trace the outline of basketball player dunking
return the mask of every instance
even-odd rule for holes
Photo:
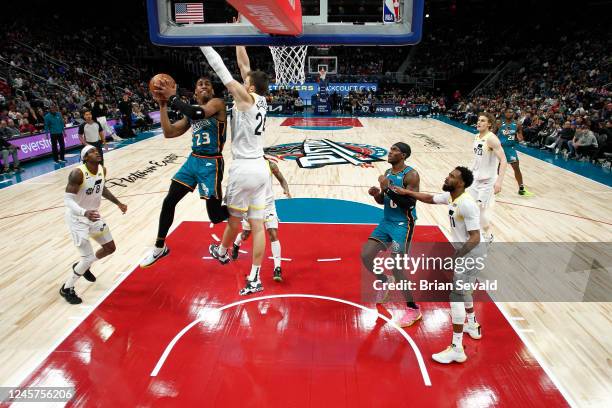
[[[276,163],[272,159],[265,157],[268,163],[270,176],[266,188],[266,203],[264,223],[264,227],[268,233],[274,265],[273,279],[278,282],[282,282],[282,276],[281,263],[282,259],[281,250],[281,244],[278,237],[278,231],[279,221],[276,209],[273,188],[273,175],[278,180],[283,189],[285,195],[289,198],[291,198],[288,184]],[[242,219],[242,233],[237,235],[232,248],[232,259],[237,259],[239,255],[239,250],[242,242],[247,240],[250,235],[250,226],[247,220]]]
[[[519,163],[518,155],[515,148],[518,142],[523,141],[522,126],[514,120],[514,110],[508,107],[504,112],[504,118],[499,124],[499,129],[497,133],[498,137],[500,140],[507,162],[512,166],[516,180],[519,186],[518,194],[527,197],[533,196],[533,194],[525,189],[523,182],[523,178]]]
[[[371,187],[368,192],[378,204],[384,204],[384,212],[383,219],[372,233],[363,247],[361,255],[363,264],[367,269],[375,274],[375,278],[383,282],[406,281],[403,271],[393,269],[393,276],[388,276],[383,273],[375,273],[373,267],[375,257],[390,246],[392,254],[408,254],[414,232],[416,217],[416,203],[414,199],[398,195],[390,188],[394,186],[419,191],[420,178],[418,172],[410,166],[406,165],[405,161],[410,157],[411,150],[408,144],[399,141],[390,148],[387,161],[393,166],[379,177],[380,188],[376,187]],[[422,317],[419,306],[414,303],[410,290],[404,290],[403,294],[408,306],[403,315],[395,319],[400,327],[411,326]],[[383,303],[386,299],[387,291],[382,291],[377,294],[377,303]]]
[[[440,363],[447,364],[454,361],[462,363],[467,360],[463,345],[463,332],[468,333],[474,340],[482,337],[480,325],[476,321],[473,304],[472,291],[465,289],[465,284],[472,284],[476,282],[479,269],[475,266],[479,256],[481,260],[485,255],[485,248],[481,244],[484,240],[480,230],[479,209],[473,198],[466,191],[473,181],[473,173],[465,167],[456,167],[447,177],[442,188],[444,192],[435,195],[415,192],[410,190],[391,187],[398,194],[430,204],[441,204],[448,205],[452,240],[455,250],[454,259],[468,257],[470,262],[456,262],[455,265],[473,265],[472,269],[460,270],[456,267],[453,272],[453,289],[450,294],[450,303],[453,331],[452,344],[443,351],[432,355],[433,359]]]
[[[237,59],[244,85],[234,80],[217,52],[211,47],[200,47],[210,65],[234,98],[234,105],[232,111],[232,149],[233,160],[229,170],[229,180],[226,195],[227,204],[230,216],[220,245],[211,244],[209,248],[211,256],[224,264],[231,260],[228,251],[240,230],[241,221],[246,215],[253,238],[253,255],[252,266],[244,288],[239,291],[239,295],[246,295],[263,290],[260,273],[266,242],[263,219],[265,214],[266,194],[266,185],[269,179],[269,168],[264,157],[263,147],[267,104],[264,96],[268,90],[268,75],[260,71],[251,71],[248,56],[244,47],[236,47]]]
[[[478,117],[477,127],[478,132],[473,143],[473,149],[475,156],[472,167],[472,171],[474,178],[474,182],[468,191],[476,201],[480,209],[480,219],[481,227],[485,236],[489,242],[493,242],[493,235],[490,231],[490,224],[491,216],[490,209],[494,200],[494,194],[501,192],[503,180],[507,167],[507,163],[505,155],[499,139],[491,130],[495,123],[495,119],[493,115],[489,113],[480,113]]]
[[[102,196],[115,204],[124,214],[127,210],[127,205],[122,203],[105,187],[106,169],[100,164],[102,159],[95,146],[87,145],[81,150],[81,159],[83,164],[71,171],[66,189],[64,200],[66,208],[65,219],[71,234],[74,243],[80,253],[81,259],[72,266],[72,272],[69,278],[60,289],[60,294],[69,304],[79,304],[83,301],[76,293],[74,287],[77,280],[82,276],[93,283],[96,279],[89,269],[94,262],[111,254],[115,251],[116,247],[108,226],[101,217],[99,211]],[[102,246],[95,254],[89,239],[92,238]]]
[[[187,160],[172,179],[168,193],[163,202],[155,246],[140,264],[142,268],[148,267],[169,253],[169,249],[165,244],[165,240],[174,218],[175,208],[179,201],[198,186],[200,198],[206,200],[206,208],[210,221],[217,224],[228,218],[227,208],[221,205],[222,194],[221,189],[224,167],[222,152],[226,137],[226,106],[222,99],[214,97],[214,90],[211,80],[207,77],[200,77],[196,83],[195,94],[198,105],[189,105],[176,96],[176,87],[170,87],[167,81],[162,81],[154,93],[160,105],[160,116],[164,137],[171,138],[182,136],[191,126],[192,130],[192,152]],[[171,125],[168,115],[168,106],[182,113],[185,117]]]

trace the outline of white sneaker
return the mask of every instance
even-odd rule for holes
[[[468,333],[471,338],[477,340],[482,338],[481,325],[477,322],[473,324],[474,325],[468,323],[464,324],[464,328],[463,331],[464,333]]]
[[[448,364],[452,362],[457,362],[462,363],[466,361],[467,357],[462,347],[457,347],[453,345],[447,347],[444,351],[432,355],[432,359],[440,363],[444,364]]]
[[[153,248],[147,255],[140,264],[140,268],[147,268],[153,265],[157,261],[162,258],[168,255],[170,251],[168,247],[164,245],[164,247],[160,252],[159,248]]]

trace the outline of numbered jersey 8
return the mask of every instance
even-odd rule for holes
[[[215,156],[221,154],[226,138],[226,122],[220,121],[213,117],[204,119],[198,120],[191,120],[190,122],[192,129],[192,150],[194,154],[201,156]]]
[[[83,164],[78,167],[83,174],[83,181],[79,187],[75,200],[78,205],[86,210],[99,210],[105,182],[104,170],[102,165],[99,165],[97,174],[91,173],[85,164]]]
[[[234,159],[251,159],[263,157],[264,136],[267,111],[267,103],[265,97],[252,93],[251,94],[254,100],[254,104],[246,111],[242,111],[238,110],[235,103],[232,112],[232,154]]]

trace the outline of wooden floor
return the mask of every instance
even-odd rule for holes
[[[3,244],[0,249],[3,267],[0,273],[0,386],[16,386],[50,351],[140,260],[155,239],[160,208],[171,178],[189,152],[190,138],[164,139],[160,136],[111,152],[105,156],[109,177],[126,178],[139,170],[148,172],[112,188],[113,193],[129,206],[128,213],[123,216],[113,204],[104,201],[101,211],[111,229],[118,248],[115,254],[97,263],[93,269],[98,277],[96,284],[77,283],[77,290],[85,302],[79,306],[68,305],[58,296],[58,290],[78,256],[64,223],[63,191],[71,168],[67,168],[0,190],[0,232]],[[505,303],[500,305],[532,350],[578,406],[611,406],[612,370],[612,305],[608,303]],[[612,190],[608,187],[526,155],[520,155],[526,185],[537,196],[526,200],[516,194],[516,183],[510,169],[496,205],[493,223],[497,241],[518,242],[612,242]],[[407,141],[413,149],[410,163],[420,171],[422,191],[438,192],[446,175],[454,166],[471,162],[471,134],[432,119],[361,119],[365,127],[339,131],[305,131],[279,126],[282,119],[268,118],[265,144],[270,145],[302,141],[306,138],[327,138],[337,141],[364,143],[387,148],[397,141]],[[388,165],[384,162],[376,163],[374,168],[360,168],[347,165],[329,166],[312,170],[301,169],[292,161],[279,163],[295,197],[333,198],[373,203],[366,191]],[[204,203],[193,193],[177,206],[175,225],[184,220],[207,220]],[[445,207],[420,205],[418,224],[447,226],[448,220]],[[279,186],[275,186],[277,197],[281,197]],[[226,156],[230,155],[229,143],[225,150]],[[202,251],[209,242],[202,242]]]

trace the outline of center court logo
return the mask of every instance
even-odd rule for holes
[[[307,139],[302,143],[294,143],[271,146],[264,150],[267,155],[275,156],[282,160],[295,160],[301,168],[319,168],[328,165],[349,164],[362,167],[372,167],[371,163],[384,160],[382,158],[387,154],[387,150],[383,148],[369,145],[344,142],[335,142],[328,139],[317,140]]]

